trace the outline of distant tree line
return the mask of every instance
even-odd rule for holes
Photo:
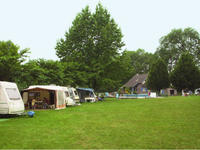
[[[144,49],[139,49],[135,51],[130,51],[122,49],[125,44],[122,40],[123,36],[120,29],[108,12],[101,4],[98,4],[94,13],[91,12],[88,6],[85,8],[77,15],[68,31],[66,32],[64,37],[58,41],[55,48],[59,61],[41,59],[31,60],[27,60],[28,54],[31,53],[29,49],[20,50],[20,47],[11,41],[0,41],[0,81],[7,81],[16,82],[21,89],[26,88],[30,85],[36,85],[41,84],[45,85],[52,84],[67,86],[91,87],[92,88],[99,92],[112,91],[116,91],[136,73],[149,73],[147,83],[150,88],[157,91],[162,88],[171,86],[180,90],[184,88],[195,89],[196,87],[200,87],[199,75],[200,59],[200,36],[198,32],[191,28],[181,29],[174,29],[167,35],[160,39],[160,45],[154,54],[146,52]]]

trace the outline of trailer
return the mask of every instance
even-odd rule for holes
[[[24,111],[24,104],[20,94],[17,86],[16,83],[1,81],[0,82],[0,114],[22,114]]]
[[[76,89],[72,87],[67,88],[69,89],[70,96],[75,102],[76,103],[80,103],[80,99],[78,93]]]

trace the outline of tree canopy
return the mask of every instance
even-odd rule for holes
[[[200,64],[200,37],[199,33],[195,30],[191,28],[185,28],[184,30],[180,29],[174,29],[168,34],[160,39],[160,45],[157,50],[156,53],[168,64],[169,70],[170,71],[171,71],[177,62],[181,55],[182,54],[186,52],[187,52],[194,56],[195,61],[199,66]]]
[[[196,66],[192,55],[188,53],[183,53],[185,54],[182,54],[176,65],[174,69],[171,73],[170,78],[172,85],[179,91],[181,91],[183,89],[188,89],[194,91],[194,89],[199,88],[200,84],[200,72],[197,66]]]
[[[148,74],[147,82],[146,83],[148,88],[155,91],[159,93],[161,89],[168,88],[169,86],[169,75],[167,70],[167,66],[165,62],[161,59],[159,59],[155,61],[152,65]]]
[[[21,48],[19,46],[14,44],[13,42],[9,41],[0,41],[0,80],[3,81],[11,81],[13,82],[17,80],[21,71],[21,66],[22,62],[24,62],[26,57],[29,52],[29,49],[18,50]]]
[[[156,55],[155,55],[151,53],[145,52],[145,50],[143,49],[139,49],[135,51],[128,51],[127,50],[126,55],[128,58],[126,59],[130,59],[130,62],[133,69],[134,69],[135,73],[140,73],[138,74],[144,73],[148,73],[151,63],[156,59]]]
[[[123,81],[119,75],[117,81],[112,79],[114,78],[110,74],[113,70],[115,73],[117,69],[119,73],[120,71],[117,64],[121,57],[119,52],[124,45],[122,41],[122,34],[120,29],[108,12],[100,3],[96,7],[95,13],[91,13],[88,6],[84,9],[77,15],[70,28],[65,34],[65,38],[61,39],[57,42],[56,51],[57,56],[61,59],[61,61],[73,64],[78,66],[74,66],[80,74],[87,78],[86,83],[80,82],[77,84],[88,86],[93,88],[97,90],[111,84],[116,88],[117,83]]]

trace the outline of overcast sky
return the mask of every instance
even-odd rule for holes
[[[133,50],[137,50],[138,48],[142,48],[149,52],[154,53],[159,44],[159,39],[170,32],[173,28],[182,28],[191,27],[195,29],[200,33],[200,0],[5,0],[0,0],[0,40],[5,41],[10,40],[21,47],[21,49],[26,48],[30,48],[31,53],[30,55],[30,59],[34,59],[41,58],[57,60],[58,59],[55,52],[56,41],[64,36],[64,34],[72,24],[72,22],[77,14],[88,4],[92,12],[94,11],[95,7],[98,3],[100,1],[102,4],[109,12],[121,29],[124,36],[123,40],[126,45],[123,49]]]

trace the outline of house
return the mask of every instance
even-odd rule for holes
[[[139,94],[148,93],[148,90],[145,84],[145,82],[147,78],[148,74],[137,74],[133,76],[127,83],[122,86],[124,92],[125,94],[125,89],[128,88],[130,89],[131,93],[135,93]]]
[[[177,90],[172,88],[167,88],[165,89],[161,89],[160,93],[161,95],[172,96],[176,96],[177,94]]]

